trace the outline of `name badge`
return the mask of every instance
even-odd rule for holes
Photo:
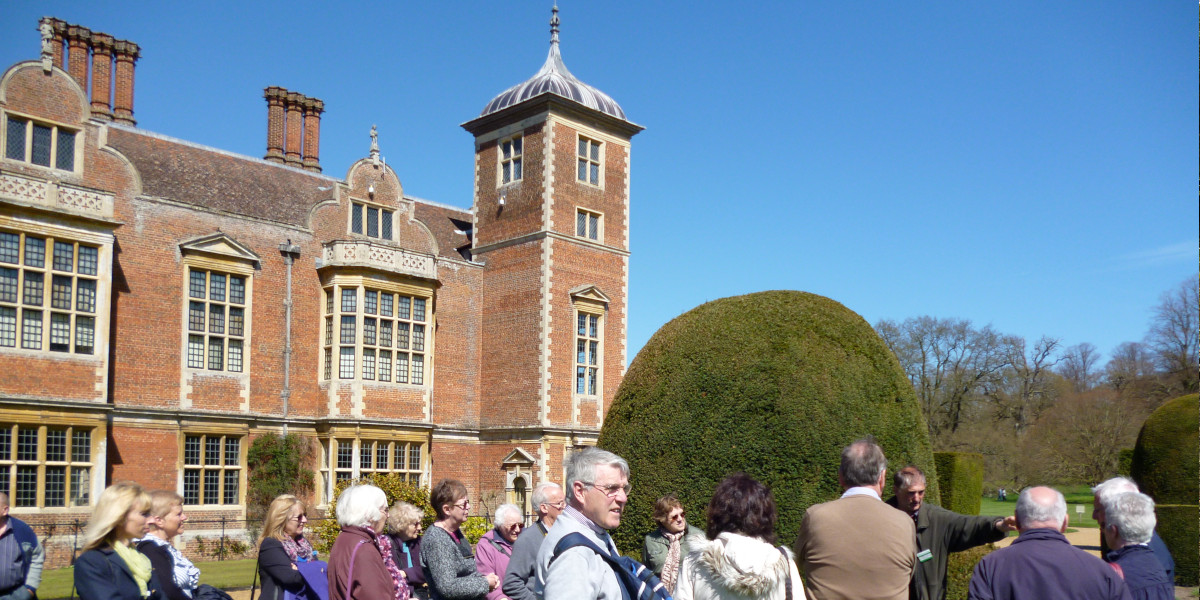
[[[923,563],[928,561],[932,559],[932,552],[928,548],[917,553],[916,556],[919,562]]]

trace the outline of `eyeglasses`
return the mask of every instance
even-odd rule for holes
[[[289,518],[290,521],[302,522],[306,522],[307,520],[306,516],[304,514]]]
[[[465,500],[461,503],[457,503],[451,506],[464,510],[468,510],[470,505],[470,500]]]
[[[544,503],[545,505],[556,509],[560,511],[565,509],[566,505],[566,501],[565,499],[555,503]]]
[[[588,486],[593,487],[601,492],[610,498],[615,498],[619,493],[623,492],[627,498],[632,488],[631,484],[627,483],[623,485],[615,484],[608,486],[599,486],[592,482],[581,482]]]

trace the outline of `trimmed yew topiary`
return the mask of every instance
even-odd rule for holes
[[[939,484],[942,507],[955,512],[970,515],[980,514],[984,466],[982,454],[966,452],[935,452],[934,456]]]
[[[1157,409],[1147,420],[1138,436],[1131,465],[1131,475],[1141,490],[1155,499],[1158,522],[1157,531],[1171,551],[1176,563],[1176,581],[1178,585],[1195,586],[1200,578],[1200,530],[1196,521],[1200,515],[1200,465],[1196,459],[1200,450],[1200,395],[1192,394],[1169,401]]]
[[[927,472],[930,499],[938,499],[936,467],[913,388],[889,350],[866,321],[834,300],[804,292],[772,291],[722,299],[701,305],[664,325],[638,353],[615,396],[599,437],[599,445],[629,460],[633,493],[615,535],[621,552],[637,555],[644,535],[657,526],[650,517],[656,498],[674,492],[686,508],[690,522],[704,528],[704,511],[717,484],[729,474],[740,470],[772,487],[779,509],[779,543],[791,543],[807,506],[840,496],[837,474],[841,448],[859,438],[872,434],[890,459],[889,469],[915,463]]]

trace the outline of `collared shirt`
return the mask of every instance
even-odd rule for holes
[[[591,520],[581,512],[568,504],[565,508],[563,512],[567,514],[571,514],[572,518],[576,520],[587,527],[601,539],[605,541],[612,556],[619,556],[619,554],[612,545],[611,538],[608,534],[608,531]]]
[[[6,522],[7,526],[0,536],[0,591],[11,590],[16,588],[25,583],[24,576],[25,571],[24,566],[25,556],[16,537],[13,526]]]
[[[855,486],[847,489],[841,497],[843,498],[862,495],[871,496],[878,500],[881,500],[879,493],[873,488],[861,486]]]

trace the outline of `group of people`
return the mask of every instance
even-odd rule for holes
[[[808,507],[793,546],[776,545],[777,507],[770,488],[742,473],[719,482],[706,509],[704,531],[688,524],[683,504],[673,495],[660,498],[653,509],[658,528],[645,537],[640,563],[619,556],[609,532],[619,527],[630,490],[628,462],[611,452],[592,447],[573,453],[566,462],[566,488],[547,482],[534,487],[531,500],[538,519],[526,528],[521,508],[507,503],[496,510],[493,526],[473,547],[461,530],[472,508],[466,486],[453,478],[440,481],[430,490],[435,522],[422,533],[423,510],[402,501],[389,506],[384,491],[368,483],[349,486],[338,498],[336,512],[340,532],[324,564],[305,537],[306,505],[293,495],[278,496],[269,506],[259,542],[258,572],[263,600],[609,600],[638,597],[638,584],[660,598],[782,600],[872,598],[895,600],[944,600],[948,554],[999,540],[1015,529],[1020,534],[1011,545],[986,555],[975,568],[969,587],[970,599],[1003,600],[1020,598],[1169,600],[1174,598],[1173,560],[1155,530],[1154,502],[1126,478],[1115,478],[1093,487],[1094,513],[1109,551],[1103,561],[1069,544],[1064,535],[1068,521],[1063,494],[1046,486],[1021,490],[1012,517],[965,516],[925,502],[926,476],[917,466],[907,466],[892,475],[892,498],[882,501],[887,475],[884,451],[868,438],[850,444],[843,450],[837,478],[845,491],[840,498]],[[180,497],[172,492],[147,492],[134,483],[116,483],[101,493],[85,536],[84,551],[75,564],[75,584],[81,598],[199,600],[227,598],[222,591],[199,584],[199,570],[170,543],[187,522]],[[7,497],[0,493],[0,600],[24,600],[36,594],[44,553],[28,526],[7,514]]]

